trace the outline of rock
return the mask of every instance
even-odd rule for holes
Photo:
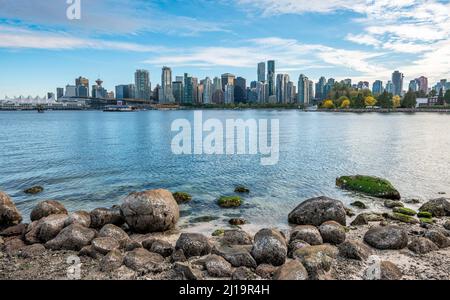
[[[391,225],[386,226],[381,226],[372,228],[367,231],[364,237],[364,241],[371,246],[377,249],[384,250],[390,249],[395,250],[406,248],[408,244],[408,235],[404,230],[397,226]]]
[[[170,192],[166,190],[159,189],[144,192],[132,193],[125,198],[121,207],[122,213],[127,223],[131,229],[139,233],[162,232],[174,228],[179,218],[179,208],[177,203]]]
[[[79,256],[83,256],[90,257],[94,259],[102,259],[103,257],[103,255],[95,250],[93,246],[91,245],[87,245],[89,246],[84,246],[78,253]]]
[[[242,230],[226,230],[221,241],[223,244],[234,245],[251,245],[252,243],[252,238],[249,234]]]
[[[399,221],[405,223],[414,224],[418,224],[419,222],[420,221],[413,217],[412,216],[394,212],[395,213],[386,213],[382,215],[387,219]]]
[[[149,250],[149,251],[160,254],[160,255],[164,257],[168,257],[171,256],[174,250],[173,246],[168,242],[167,241],[159,240],[155,240],[152,244]]]
[[[291,258],[293,257],[293,253],[297,250],[311,245],[301,240],[293,240],[295,241],[291,241],[288,246],[288,257]]]
[[[391,209],[398,207],[404,207],[404,204],[400,201],[390,200],[388,199],[384,201],[384,206]]]
[[[180,249],[183,250],[184,255],[188,258],[195,256],[202,256],[206,255],[210,253],[212,249],[212,247],[207,237],[201,234],[195,233],[182,233],[176,243],[176,250]]]
[[[200,271],[196,269],[191,268],[190,264],[180,262],[176,262],[174,265],[174,271],[181,276],[183,280],[200,280],[202,279],[202,275]]]
[[[27,246],[26,246],[20,249],[20,251],[19,256],[23,258],[33,258],[39,256],[44,253],[46,249],[45,248],[42,244],[35,244]]]
[[[264,279],[272,279],[274,275],[277,271],[280,268],[267,264],[261,264],[256,268],[255,273],[259,276]]]
[[[416,238],[415,237],[409,245],[408,244],[408,249],[418,254],[425,254],[434,251],[438,250],[439,248],[435,243],[430,240],[426,238],[420,237]]]
[[[421,200],[417,199],[407,199],[402,201],[408,204],[417,204],[421,203]]]
[[[241,206],[242,202],[240,197],[238,196],[221,196],[218,201],[218,205],[223,208],[233,208]]]
[[[123,265],[122,266],[114,271],[114,275],[115,274],[117,279],[120,280],[134,280],[138,277],[137,276],[136,272],[127,267]]]
[[[303,265],[306,269],[311,280],[319,280],[326,277],[326,273],[330,271],[332,263],[334,259],[338,254],[338,249],[334,246],[326,244],[322,245],[312,246],[302,248],[295,251],[293,257],[299,260]]]
[[[373,213],[361,213],[363,214],[359,214],[351,223],[352,226],[368,225],[370,221],[371,222],[379,222],[384,220],[384,218],[381,214]]]
[[[94,230],[87,228],[78,224],[72,224],[65,228],[53,239],[47,242],[45,245],[46,248],[54,250],[69,250],[78,251],[89,244],[94,238],[96,234]]]
[[[390,182],[385,179],[380,178],[371,176],[355,175],[357,176],[344,176],[336,179],[336,185],[341,188],[347,190],[359,192],[373,197],[386,199],[399,200],[401,199],[400,193],[396,190]]]
[[[245,225],[248,222],[245,219],[241,218],[233,218],[229,220],[229,224],[235,226]]]
[[[346,216],[351,217],[355,216],[355,212],[351,209],[346,207],[345,206]]]
[[[94,250],[104,255],[114,250],[115,250],[119,249],[120,245],[114,238],[108,237],[98,237],[93,240],[92,243]]]
[[[157,271],[161,271],[161,265],[164,261],[164,259],[160,254],[150,252],[142,248],[138,248],[128,253],[127,252],[124,258],[124,264],[131,269],[137,272],[145,273]]]
[[[222,257],[217,255],[209,255],[205,260],[204,264],[207,271],[210,276],[215,277],[223,278],[226,277],[231,277],[232,273],[232,269],[231,264]]]
[[[109,237],[114,239],[119,243],[120,247],[124,247],[129,243],[130,239],[127,233],[119,227],[115,225],[111,224],[106,224],[99,232],[98,236],[101,237]]]
[[[15,238],[11,239],[4,241],[3,250],[6,254],[13,255],[15,255],[19,253],[22,248],[26,247],[26,244],[19,238]]]
[[[123,263],[124,257],[120,251],[116,249],[111,251],[102,258],[100,262],[100,267],[101,271],[106,272],[110,272],[115,270],[121,267]]]
[[[136,241],[130,240],[125,244],[125,246],[124,247],[127,252],[131,251],[138,248],[143,248],[142,244]]]
[[[433,216],[432,213],[423,211],[424,212],[420,212],[416,215],[421,219],[432,219]]]
[[[195,218],[191,220],[190,219],[190,223],[194,223],[192,224],[199,223],[206,223],[219,219],[219,217],[215,216],[203,216]]]
[[[108,224],[112,224],[117,226],[121,226],[124,222],[124,219],[122,218],[120,208],[116,207],[112,207],[114,208],[97,208],[90,212],[91,223],[91,227],[94,228],[99,229],[103,227]]]
[[[31,221],[36,221],[48,216],[53,215],[67,215],[68,213],[65,207],[60,202],[52,200],[48,200],[39,203],[35,206],[31,212],[30,217]]]
[[[172,194],[174,199],[176,200],[177,204],[182,204],[190,202],[192,200],[192,196],[190,194],[183,192],[176,192]]]
[[[25,190],[24,189],[24,193],[28,194],[32,194],[32,195],[40,193],[44,190],[44,188],[40,186],[34,186],[32,187]]]
[[[72,224],[78,224],[85,227],[89,228],[91,225],[91,217],[89,212],[83,211],[78,211],[71,214],[70,214],[65,224],[66,227]]]
[[[11,198],[5,193],[0,191],[0,226],[10,226],[19,224],[22,220],[22,217],[20,213],[14,204]]]
[[[0,232],[0,236],[7,237],[17,236],[21,236],[26,232],[28,225],[29,224],[25,224],[21,223],[22,224],[15,225],[7,228]]]
[[[371,249],[363,243],[355,240],[347,240],[338,246],[339,251],[339,255],[345,258],[363,261],[368,259],[368,258],[372,253]]]
[[[307,200],[303,202],[298,206],[290,213],[288,218],[290,223],[294,224],[303,225],[310,225],[319,226],[324,222],[332,220],[337,222],[345,226],[346,224],[346,211],[344,206],[342,202],[337,200],[322,196],[323,197],[314,198]]]
[[[252,272],[249,268],[245,267],[238,267],[234,272],[231,279],[234,281],[254,280],[257,278],[256,274]]]
[[[417,212],[411,209],[404,207],[395,207],[393,210],[394,213],[398,213],[410,216],[414,216],[417,215]]]
[[[323,240],[323,242],[333,244],[335,245],[340,244],[344,242],[346,238],[346,234],[345,229],[343,226],[338,223],[334,221],[328,221],[319,226],[319,230]]]
[[[188,260],[184,254],[183,250],[179,249],[174,251],[171,257],[171,262],[184,262]]]
[[[282,233],[276,230],[272,229],[262,229],[255,235],[254,240],[254,244],[251,253],[254,258],[258,264],[266,263],[271,265],[278,266],[283,265],[286,259],[287,255],[287,248],[286,241]]]
[[[213,249],[212,253],[216,254],[222,257],[230,263],[234,267],[243,267],[241,266],[252,268],[256,268],[257,264],[250,252],[251,250],[251,246],[237,245],[221,245],[223,246],[218,246]]]
[[[273,277],[274,280],[307,280],[308,278],[308,273],[307,271],[300,261],[296,260],[292,260],[286,263],[277,270]]]
[[[319,231],[315,226],[307,225],[298,225],[300,226],[296,226],[291,234],[290,239],[291,242],[297,240],[301,240],[311,245],[319,245],[323,244],[323,240],[321,235]]]
[[[397,281],[402,279],[402,273],[400,269],[393,263],[388,261],[381,261],[380,264],[380,273],[381,277],[380,280],[393,280]]]
[[[420,211],[424,211],[432,213],[434,217],[439,217],[450,216],[450,203],[448,199],[444,198],[441,198],[437,199],[431,200],[423,205],[419,210]]]
[[[0,251],[2,249],[5,242],[4,241],[2,237],[0,235]]]
[[[430,230],[425,233],[425,238],[429,239],[431,241],[435,244],[440,248],[445,248],[450,247],[450,241],[444,234],[439,231],[435,230]]]
[[[368,207],[361,201],[356,201],[352,203],[349,205],[356,207],[360,209],[365,209]]]
[[[432,224],[436,223],[435,222],[433,219],[429,218],[420,218],[419,220],[421,224],[421,227],[426,228]]]
[[[237,186],[234,191],[236,193],[250,193],[250,191],[247,187],[240,185],[241,186]]]
[[[446,221],[444,225],[443,226],[446,230],[450,230],[450,221]]]
[[[67,214],[54,214],[43,218],[38,221],[37,226],[37,236],[40,241],[45,242],[49,241],[57,236],[64,227],[65,222],[67,218]]]
[[[33,244],[40,243],[39,236],[38,238],[39,228],[39,221],[35,221],[33,222],[27,226],[27,228],[23,236],[24,241],[28,244]]]

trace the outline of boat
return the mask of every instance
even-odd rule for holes
[[[133,108],[133,107],[126,105],[109,105],[111,106],[106,106],[104,110],[102,111],[107,112],[132,112],[136,111]]]

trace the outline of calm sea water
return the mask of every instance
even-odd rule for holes
[[[231,216],[242,216],[257,226],[287,226],[287,214],[306,198],[322,195],[334,197],[348,203],[361,197],[335,188],[335,178],[342,175],[355,174],[368,174],[387,178],[399,189],[403,197],[427,199],[439,196],[439,192],[450,194],[450,115],[426,113],[406,114],[359,114],[264,110],[247,110],[243,111],[203,111],[204,118],[280,119],[280,161],[275,166],[261,166],[259,156],[241,155],[219,156],[179,156],[171,153],[171,140],[175,134],[169,129],[173,120],[179,118],[193,119],[193,111],[153,111],[132,113],[74,112],[0,112],[0,189],[12,196],[21,211],[27,216],[36,203],[45,199],[58,199],[72,211],[80,209],[86,210],[118,204],[129,192],[158,188],[190,192],[194,198],[191,203],[182,207],[182,219],[180,224],[186,226],[192,218],[200,216],[214,216],[220,218],[213,223],[222,227]],[[221,195],[232,194],[236,184],[244,184],[252,190],[245,198],[245,203],[240,209],[224,210],[216,206],[216,199]],[[43,185],[46,191],[36,196],[25,195],[22,191],[33,185]]]

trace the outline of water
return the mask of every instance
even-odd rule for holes
[[[361,197],[335,188],[335,177],[357,173],[386,177],[398,188],[404,198],[428,199],[438,197],[439,192],[450,194],[450,115],[430,113],[402,114],[356,114],[266,110],[216,111],[203,111],[204,118],[280,119],[280,161],[275,166],[261,166],[259,156],[241,155],[217,156],[178,156],[171,153],[171,141],[175,133],[170,131],[172,120],[179,118],[193,119],[193,111],[153,111],[132,113],[74,112],[0,112],[0,189],[11,195],[21,211],[26,217],[37,202],[47,199],[60,200],[71,211],[81,209],[86,210],[118,204],[130,192],[158,188],[190,192],[193,196],[193,202],[182,207],[181,226],[187,226],[193,217],[213,215],[219,217],[214,226],[224,226],[231,216],[243,216],[255,226],[287,226],[287,214],[306,198],[325,195],[339,199],[347,204]],[[244,198],[244,205],[238,209],[226,210],[216,207],[216,199],[222,195],[232,194],[237,184],[245,184],[252,192]],[[46,189],[43,193],[34,196],[23,194],[23,190],[34,185],[42,185]],[[365,200],[380,206],[380,201]]]

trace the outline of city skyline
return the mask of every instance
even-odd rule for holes
[[[341,80],[351,77],[355,82],[381,80],[386,84],[395,69],[405,74],[404,89],[413,80],[423,75],[429,78],[430,87],[443,78],[450,78],[450,3],[446,1],[350,1],[338,1],[315,3],[299,0],[260,0],[212,1],[196,0],[189,4],[176,1],[135,1],[131,3],[115,0],[82,1],[80,20],[66,20],[66,1],[59,0],[31,3],[27,0],[5,1],[0,2],[0,64],[7,75],[1,77],[0,96],[41,95],[72,83],[72,77],[81,75],[93,81],[100,77],[108,91],[114,91],[115,86],[134,82],[133,73],[138,69],[149,70],[152,85],[160,84],[161,68],[168,65],[174,76],[186,73],[198,78],[213,78],[227,72],[247,79],[247,84],[257,79],[256,63],[273,59],[276,63],[276,74],[288,74],[295,84],[301,73],[316,83],[321,76]]]

